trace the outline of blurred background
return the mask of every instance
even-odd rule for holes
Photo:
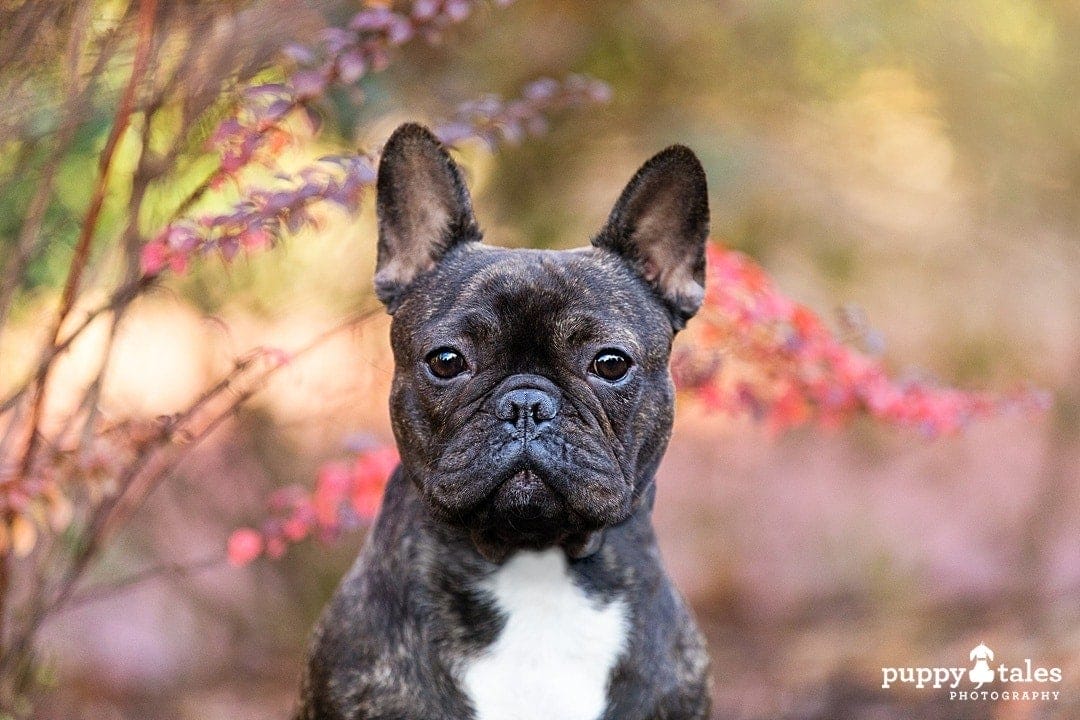
[[[752,422],[724,417],[683,401],[660,477],[656,522],[668,568],[709,634],[718,719],[1080,718],[1080,57],[1080,4],[1053,0],[698,2],[519,0],[504,8],[482,3],[436,43],[414,41],[398,50],[387,69],[330,92],[319,106],[324,127],[282,156],[285,167],[330,151],[375,150],[399,121],[447,118],[458,102],[488,91],[510,96],[535,77],[585,72],[610,84],[611,102],[554,118],[546,135],[495,151],[465,143],[459,153],[488,242],[506,246],[570,247],[586,243],[639,163],[669,143],[682,142],[697,151],[708,171],[714,238],[757,259],[786,294],[830,317],[836,307],[857,306],[885,338],[884,357],[898,374],[928,375],[969,389],[1005,389],[1027,379],[1053,394],[1043,418],[1006,415],[975,424],[959,437],[934,440],[860,420],[838,430],[800,429],[775,438]],[[90,571],[89,587],[166,564],[176,568],[82,601],[49,620],[39,636],[42,680],[35,718],[286,718],[294,700],[308,632],[363,539],[357,532],[332,545],[304,542],[279,559],[236,568],[217,561],[233,527],[260,522],[273,489],[311,479],[356,433],[391,442],[385,399],[391,372],[386,320],[381,317],[300,357],[186,459],[148,499]],[[31,369],[69,266],[97,165],[132,58],[133,4],[109,2],[3,4],[0,45],[0,261],[10,265],[42,172],[55,174],[38,247],[29,259],[0,334],[0,390],[7,394]],[[225,264],[208,259],[135,302],[122,324],[100,401],[106,416],[151,418],[179,411],[251,346],[296,347],[370,301],[375,233],[370,197],[356,217],[333,211],[274,249]],[[182,69],[175,94],[204,101],[196,118],[177,111],[170,123],[211,123],[221,86],[281,75],[280,49],[348,20],[359,2],[189,1],[164,4],[154,28],[165,63]],[[1059,701],[949,702],[945,691],[879,687],[884,666],[969,666],[968,651],[984,641],[1002,663],[1063,668]],[[121,266],[130,189],[119,180],[109,187],[82,301],[92,305]],[[207,162],[202,144],[192,143],[170,158],[182,170],[151,186],[133,225],[152,235]],[[116,43],[95,87],[74,92],[65,79],[73,61],[86,73],[96,56],[71,59],[74,32]],[[84,384],[109,328],[86,332],[57,366],[59,388]]]

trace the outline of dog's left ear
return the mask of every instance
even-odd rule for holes
[[[460,170],[435,136],[425,127],[411,122],[397,128],[386,143],[379,165],[377,181],[377,212],[379,236],[374,290],[391,314],[396,310],[404,293],[419,276],[432,269],[452,247],[465,242],[477,241],[482,237],[473,214],[470,197]]]
[[[614,251],[630,263],[661,297],[671,312],[674,327],[677,331],[697,312],[704,298],[705,266],[705,243],[710,228],[706,177],[701,163],[692,151],[679,144],[663,150],[645,163],[629,182],[616,203],[603,229],[591,242],[594,246]]]

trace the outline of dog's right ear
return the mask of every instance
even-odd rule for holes
[[[416,278],[435,267],[436,263],[453,247],[461,243],[481,240],[481,235],[472,212],[471,201],[460,170],[434,135],[426,127],[408,122],[397,128],[386,143],[379,166],[377,182],[377,211],[379,235],[375,281],[375,292],[391,314],[397,309],[403,295]]]

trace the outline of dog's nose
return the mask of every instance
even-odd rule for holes
[[[511,390],[502,395],[496,402],[495,413],[498,418],[516,425],[524,418],[531,418],[536,425],[554,418],[558,411],[558,403],[554,396],[538,388],[526,387]]]

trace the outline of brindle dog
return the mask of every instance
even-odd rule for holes
[[[671,434],[674,394],[668,366],[672,338],[698,309],[703,298],[708,209],[705,172],[686,147],[672,146],[649,160],[630,181],[590,247],[566,251],[512,250],[483,245],[461,172],[427,129],[408,123],[391,135],[379,166],[377,294],[393,316],[390,336],[396,365],[389,406],[402,463],[389,481],[381,512],[361,554],[326,609],[314,634],[298,720],[676,720],[707,717],[709,705],[708,663],[703,641],[683,601],[663,570],[650,520],[656,470]]]

